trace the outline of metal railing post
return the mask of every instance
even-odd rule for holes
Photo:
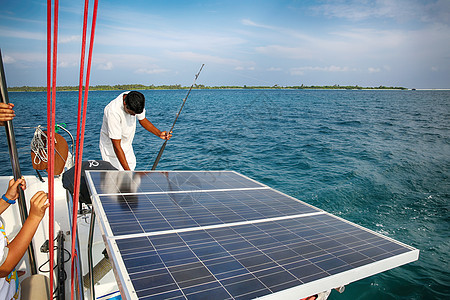
[[[91,215],[90,226],[88,244],[88,261],[89,273],[90,289],[90,293],[91,299],[95,299],[95,286],[93,270],[93,257],[92,253],[93,241],[94,230],[95,224],[95,212],[93,207],[92,206]]]
[[[5,126],[8,143],[11,162],[12,169],[15,181],[16,180],[22,177],[19,162],[18,154],[16,144],[14,131],[12,121],[5,122]],[[9,104],[5,73],[4,71],[2,57],[0,48],[0,76],[1,82],[0,86],[1,94],[1,99],[3,103]],[[28,216],[28,211],[26,206],[24,193],[22,189],[19,189],[19,200],[18,202],[21,219],[23,225]],[[31,242],[28,247],[28,257],[32,275],[37,274],[35,255],[34,248]]]

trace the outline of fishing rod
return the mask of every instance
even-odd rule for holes
[[[180,109],[176,115],[176,117],[173,123],[171,128],[168,133],[171,134],[175,125],[182,110],[191,91],[204,66],[204,64],[202,64],[200,69],[197,74],[196,74],[193,82],[187,94],[183,100],[183,102]],[[168,141],[169,140],[165,140],[165,141],[161,147],[154,163],[151,170],[155,170],[157,166],[165,148]]]

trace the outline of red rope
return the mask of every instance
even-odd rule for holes
[[[79,148],[80,144],[79,141],[80,131],[81,127],[79,125],[81,121],[81,104],[82,96],[84,64],[86,43],[87,20],[88,18],[88,6],[89,0],[85,0],[83,24],[82,44],[80,64],[79,92],[78,99],[78,108],[77,125],[76,146],[75,167],[74,190],[73,200],[72,221],[72,244],[71,251],[72,255],[71,260],[71,300],[74,296],[74,284],[75,280],[74,275],[74,267],[75,259],[78,255],[77,256],[75,252],[75,248],[77,229],[77,216],[78,210],[80,178],[77,174],[81,173],[79,162]]]
[[[50,291],[53,291],[54,275],[53,271],[54,267],[54,174],[55,117],[56,95],[57,48],[58,16],[59,1],[55,0],[54,6],[53,29],[53,54],[51,50],[52,40],[51,28],[52,20],[51,0],[47,0],[47,134],[48,156],[48,197],[50,205],[49,210],[49,224],[50,282]],[[75,268],[74,261],[78,256],[75,249],[79,197],[79,193],[83,147],[89,86],[95,31],[97,16],[98,0],[95,0],[93,14],[88,59],[83,107],[81,106],[83,93],[84,61],[85,55],[88,8],[88,4],[89,0],[85,0],[82,47],[81,54],[80,71],[78,109],[75,171],[74,186],[73,208],[72,229],[72,242],[71,295],[71,299],[74,299],[74,275],[79,273],[77,269],[74,273]]]
[[[85,0],[85,4],[83,28],[82,48],[81,53],[80,69],[78,113],[77,132],[75,172],[73,206],[72,231],[72,253],[75,253],[75,249],[77,226],[77,222],[79,198],[79,190],[80,184],[83,149],[84,138],[88,97],[91,65],[97,16],[98,0],[95,0],[94,5],[89,48],[88,60],[86,76],[85,90],[83,104],[83,109],[81,109],[82,96],[83,78],[84,63],[86,40],[88,5],[88,0]],[[79,255],[72,255],[71,266],[71,299],[74,299],[74,289],[75,259]]]
[[[50,291],[53,291],[53,286],[54,276],[53,272],[54,266],[54,187],[54,158],[55,136],[55,124],[56,90],[57,51],[58,19],[58,12],[59,4],[58,0],[55,0],[54,6],[53,29],[53,55],[50,54],[51,38],[51,0],[47,0],[47,5],[47,131],[48,169],[48,197],[50,205],[49,210],[49,244],[50,281]],[[52,64],[52,68],[50,68],[50,63]]]

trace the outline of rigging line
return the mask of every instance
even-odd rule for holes
[[[85,0],[84,13],[83,19],[82,40],[80,63],[79,88],[78,95],[78,99],[77,132],[75,141],[76,143],[75,157],[74,182],[74,194],[72,199],[73,203],[72,208],[71,240],[71,253],[75,254],[75,244],[77,232],[76,219],[75,215],[77,214],[78,208],[79,190],[78,192],[79,181],[78,176],[79,170],[79,166],[78,162],[79,158],[78,152],[79,153],[80,132],[81,128],[79,125],[81,121],[82,98],[83,82],[84,76],[85,58],[86,38],[88,13],[88,7],[89,1]],[[74,273],[75,259],[77,256],[72,254],[71,261],[71,300],[74,296]]]
[[[85,90],[84,96],[83,107],[82,111],[83,115],[81,118],[81,108],[83,77],[84,62],[86,39],[87,24],[88,4],[89,0],[85,0],[85,5],[83,31],[83,36],[82,57],[80,65],[79,99],[78,109],[77,136],[76,162],[75,167],[74,192],[73,204],[72,245],[72,253],[76,254],[75,246],[76,242],[76,233],[78,214],[79,194],[79,190],[81,178],[81,170],[83,150],[84,135],[85,131],[86,115],[89,87],[91,64],[92,66],[92,57],[94,42],[95,31],[97,16],[98,0],[95,0],[94,5],[92,23],[91,28],[89,49],[86,76]],[[78,259],[78,255],[73,255],[71,263],[71,299],[74,299],[74,272],[78,274],[79,270],[75,270],[75,258]],[[91,295],[93,295],[93,287],[91,287]]]
[[[177,114],[175,119],[170,130],[169,129],[169,133],[172,133],[174,127],[182,110],[191,91],[204,66],[204,64],[202,64],[200,69],[197,74],[196,74],[193,82],[187,94],[184,99],[180,109]],[[165,148],[168,141],[166,139],[161,147],[159,152],[156,158],[151,170],[155,170],[157,166]]]
[[[58,24],[58,18],[59,0],[54,0],[53,31],[53,53],[51,53],[51,25],[52,13],[51,6],[52,2],[51,0],[47,0],[47,132],[48,138],[47,142],[48,154],[48,197],[50,205],[49,210],[49,249],[54,249],[54,154],[55,124],[56,81],[57,61],[57,46]],[[50,270],[53,270],[54,260],[54,251],[49,251],[50,261]],[[54,272],[50,272],[50,291],[53,292]]]
[[[29,154],[30,147],[28,146],[24,146],[22,147],[18,147],[17,150],[20,156],[24,155]],[[5,150],[7,151],[0,151],[0,154],[9,154],[9,150]]]

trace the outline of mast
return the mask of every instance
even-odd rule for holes
[[[6,121],[5,124],[6,133],[7,137],[11,163],[14,179],[16,180],[22,177],[19,163],[19,159],[16,144],[15,136],[12,121]],[[0,78],[1,82],[0,86],[1,94],[1,99],[3,103],[9,104],[5,73],[4,71],[2,57],[0,48]],[[22,224],[24,224],[28,216],[28,211],[26,205],[24,193],[22,189],[19,189],[19,200],[18,202],[20,215]],[[32,243],[28,247],[28,257],[30,265],[31,272],[33,275],[38,273],[37,272],[35,257],[35,254]]]

